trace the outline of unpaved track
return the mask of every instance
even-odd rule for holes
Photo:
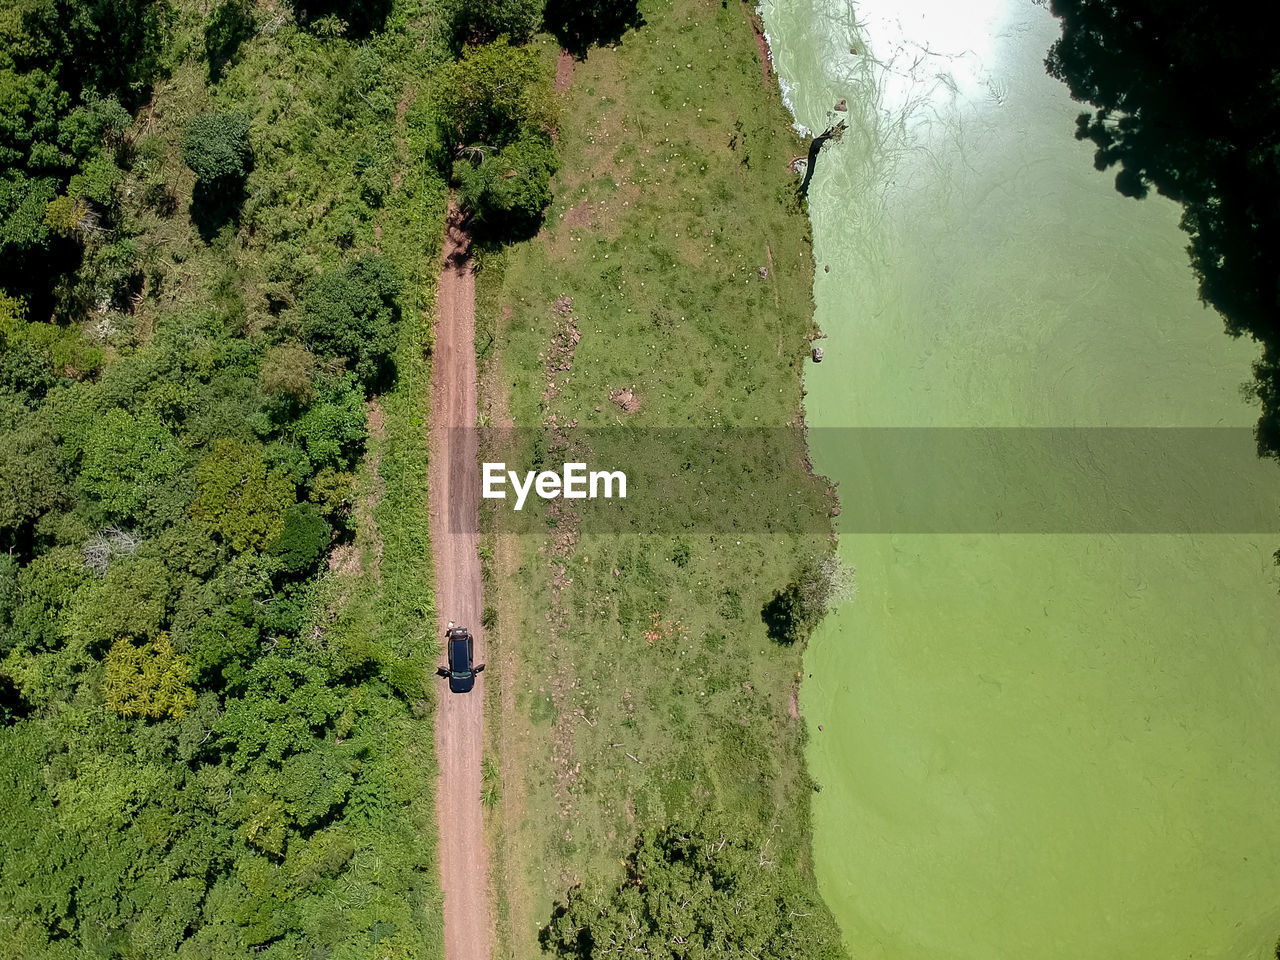
[[[477,663],[484,661],[482,582],[476,530],[480,497],[478,455],[475,430],[477,419],[473,266],[469,256],[470,239],[455,208],[451,208],[446,233],[443,267],[438,288],[431,393],[429,491],[430,525],[435,565],[439,637],[448,620],[469,628],[475,638]],[[483,832],[481,792],[484,674],[469,695],[451,695],[442,679],[436,725],[436,747],[440,770],[437,797],[444,910],[446,960],[489,960],[493,927],[487,897],[487,858]]]

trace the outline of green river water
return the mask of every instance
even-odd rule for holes
[[[840,556],[856,569],[857,593],[819,628],[809,648],[802,703],[811,734],[816,860],[820,883],[856,960],[1153,960],[1268,957],[1280,931],[1280,603],[1272,535],[1050,534],[861,534],[845,531]],[[1199,304],[1172,203],[1122,199],[1073,134],[1077,106],[1041,64],[1058,28],[1044,7],[1019,0],[767,0],[762,8],[778,70],[798,121],[819,131],[837,100],[848,99],[849,133],[821,156],[810,200],[818,268],[814,293],[827,358],[807,372],[810,426],[1249,426],[1257,414],[1241,393],[1255,349],[1223,335],[1219,319]],[[837,431],[813,430],[814,466],[837,481],[850,468]]]

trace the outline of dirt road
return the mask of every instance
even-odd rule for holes
[[[429,500],[431,532],[436,572],[437,636],[442,635],[448,620],[469,628],[476,639],[476,662],[484,661],[482,582],[476,529],[480,496],[478,457],[475,430],[477,415],[473,265],[469,256],[470,239],[455,209],[451,209],[447,228],[443,266],[438,290],[431,394]],[[440,768],[437,796],[444,909],[446,960],[487,960],[491,953],[492,924],[487,899],[487,862],[482,823],[481,784],[484,678],[482,673],[470,694],[452,695],[442,680],[436,724],[436,747]]]

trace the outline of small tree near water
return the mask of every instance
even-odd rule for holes
[[[544,949],[565,960],[586,960],[623,955],[662,960],[719,956],[777,960],[843,960],[845,956],[837,927],[827,909],[794,870],[774,861],[764,844],[707,826],[691,827],[673,824],[644,832],[624,864],[624,876],[612,890],[592,885],[571,889],[539,936]]]
[[[850,569],[842,566],[834,553],[820,559],[806,561],[792,580],[764,605],[761,612],[770,639],[786,645],[805,640],[834,603],[850,598],[853,590],[853,575]]]

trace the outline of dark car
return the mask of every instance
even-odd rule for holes
[[[448,678],[450,691],[454,693],[466,693],[472,690],[477,675],[484,670],[484,664],[474,665],[474,641],[466,627],[451,627],[446,632],[446,649],[449,668],[438,668],[438,674]]]

